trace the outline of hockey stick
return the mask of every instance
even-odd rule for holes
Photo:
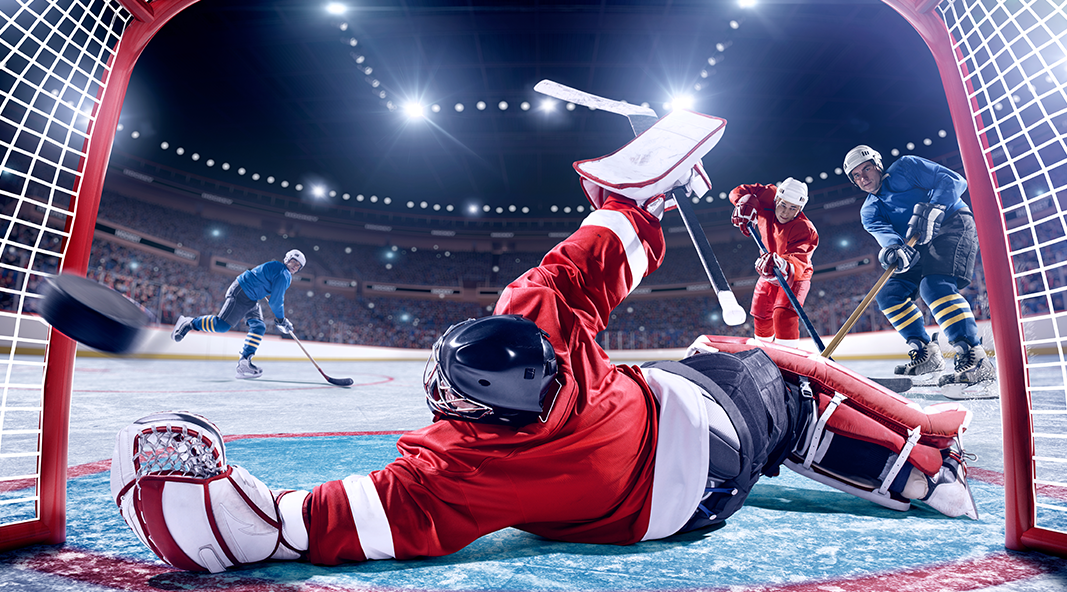
[[[829,354],[825,353],[827,349],[792,290],[789,288],[781,271],[775,266],[775,276],[797,314],[804,324],[806,329],[823,356],[830,359]],[[912,379],[907,377],[865,377],[868,379],[898,393],[906,392],[914,386]],[[762,253],[768,252],[759,235],[758,230],[755,225],[749,223],[750,232]]]
[[[893,263],[882,275],[835,336],[821,355],[828,358],[840,343],[843,339],[845,335],[853,326],[869,304],[875,297],[882,287],[897,268],[897,264]],[[918,237],[913,237],[907,242],[907,246],[913,247]]]
[[[719,264],[705,233],[699,224],[691,204],[687,201],[684,186],[672,189],[672,196],[677,204],[677,208],[718,299],[723,312],[723,320],[727,325],[736,326],[744,323],[747,313],[739,305]],[[626,116],[636,136],[650,128],[659,118],[651,108],[596,96],[546,79],[536,84],[534,90],[543,94],[572,103]]]
[[[778,267],[774,264],[773,268],[775,276],[780,285],[794,309],[803,323],[807,331],[820,351],[824,352],[826,348],[810,320],[803,309],[801,304],[792,290],[789,286],[784,275]],[[755,225],[749,222],[748,226],[751,235],[758,246],[761,253],[767,253],[768,251],[762,241],[758,230]]]
[[[296,343],[308,358],[315,366],[326,380],[328,382],[337,386],[351,386],[354,382],[352,378],[333,378],[327,375],[321,368],[310,354],[304,347],[300,341],[296,336],[294,331],[290,331],[289,335]]]

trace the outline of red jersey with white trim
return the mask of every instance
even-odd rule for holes
[[[401,436],[397,445],[402,456],[379,471],[317,486],[310,496],[309,515],[309,559],[318,565],[375,559],[446,555],[460,549],[482,536],[510,526],[558,541],[625,544],[639,542],[649,529],[659,411],[656,400],[639,368],[613,365],[594,339],[605,328],[612,310],[661,262],[666,248],[658,220],[629,200],[612,196],[572,235],[548,253],[540,264],[510,284],[498,300],[495,314],[521,314],[547,332],[558,359],[557,389],[546,396],[547,419],[521,428],[445,420]]]
[[[730,191],[729,198],[734,205],[744,196],[750,194],[756,196],[759,202],[757,222],[759,231],[765,246],[769,252],[778,254],[792,264],[793,272],[793,280],[801,281],[810,279],[813,274],[812,255],[819,243],[819,236],[814,226],[802,211],[794,219],[784,224],[780,223],[775,216],[775,197],[778,189],[774,185],[744,184]]]

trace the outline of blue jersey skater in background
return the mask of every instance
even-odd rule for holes
[[[953,170],[917,156],[903,156],[887,168],[883,167],[880,153],[861,144],[846,154],[843,167],[851,182],[868,194],[860,212],[862,225],[880,244],[879,261],[885,270],[896,264],[898,268],[876,296],[878,306],[910,347],[909,362],[896,368],[896,374],[921,375],[942,372],[944,361],[935,333],[933,340],[925,329],[922,312],[915,303],[916,296],[921,296],[932,312],[938,325],[955,350],[955,371],[941,376],[938,384],[960,383],[970,385],[994,379],[995,372],[978,335],[976,321],[969,304],[959,291],[972,281],[978,245],[976,228],[972,212],[962,198],[967,189],[967,181]],[[907,243],[914,238],[914,247]]]
[[[258,301],[267,298],[271,310],[274,314],[276,326],[281,333],[288,334],[293,330],[292,322],[285,318],[284,295],[291,284],[292,276],[306,265],[306,259],[302,252],[294,249],[286,253],[283,262],[269,261],[239,275],[229,287],[226,293],[225,300],[218,314],[193,317],[180,316],[172,332],[172,339],[179,343],[190,330],[224,333],[244,319],[249,328],[236,369],[236,379],[255,378],[262,374],[262,370],[251,363],[251,358],[256,352],[266,331],[266,327]]]

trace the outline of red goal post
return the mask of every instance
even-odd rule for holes
[[[56,272],[86,273],[98,206],[110,152],[130,74],[144,46],[169,19],[198,0],[21,0],[0,5],[0,172],[0,215],[7,230],[0,236],[0,352],[4,352],[0,398],[0,551],[40,543],[53,544],[65,541],[66,469],[71,392],[76,344],[63,335],[52,331],[32,312],[39,282]]]

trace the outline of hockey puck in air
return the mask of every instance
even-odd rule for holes
[[[94,349],[114,354],[128,353],[138,346],[149,318],[146,311],[117,291],[86,278],[68,274],[61,274],[48,279],[41,293],[42,297],[37,306],[38,312],[53,328],[70,338]]]

